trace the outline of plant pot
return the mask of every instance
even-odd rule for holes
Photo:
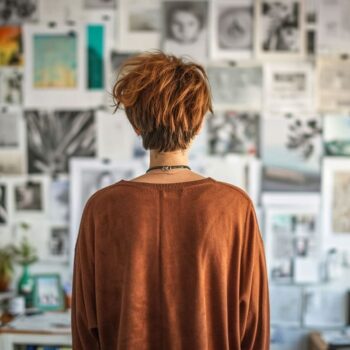
[[[0,292],[5,292],[9,291],[10,287],[11,279],[11,277],[7,276],[8,277],[4,276],[1,276],[0,279]]]

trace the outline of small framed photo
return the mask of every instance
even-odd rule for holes
[[[277,59],[300,59],[305,57],[305,40],[304,31],[305,25],[304,2],[300,0],[281,0],[277,1],[271,0],[257,0],[255,3],[255,53],[258,58]]]
[[[64,308],[64,301],[60,278],[60,274],[37,274],[33,275],[34,281],[34,291],[33,306],[40,310],[47,311],[62,311]]]

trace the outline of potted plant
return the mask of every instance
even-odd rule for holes
[[[24,296],[26,301],[26,307],[32,307],[32,302],[34,281],[29,271],[29,266],[38,260],[35,247],[30,244],[28,240],[27,236],[23,236],[22,240],[19,246],[20,247],[16,247],[15,257],[15,261],[23,267],[23,272],[19,280],[18,285],[18,293]],[[21,223],[22,228],[26,230],[29,228],[29,225],[25,223]]]
[[[15,256],[16,248],[12,245],[10,244],[0,248],[0,292],[5,292],[9,290],[10,284],[11,283],[14,271],[14,264],[13,266]]]

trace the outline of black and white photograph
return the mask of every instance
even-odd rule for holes
[[[0,105],[21,105],[22,101],[22,85],[23,75],[21,70],[17,69],[13,69],[9,68],[10,69],[2,69],[0,72]]]
[[[92,110],[78,111],[62,111],[26,110],[25,115],[27,133],[28,161],[28,169],[29,173],[42,173],[49,174],[62,173],[66,174],[68,171],[68,161],[70,157],[77,156],[93,157],[96,153],[95,120],[94,112]]]
[[[185,55],[195,60],[202,62],[206,62],[208,57],[208,52],[209,48],[207,44],[208,42],[208,1],[203,1],[199,0],[189,1],[165,0],[163,3],[163,17],[162,48],[165,52],[180,56]]]
[[[112,9],[116,8],[117,0],[83,0],[84,2],[85,8],[90,10],[91,9]]]
[[[300,192],[320,190],[322,143],[322,121],[320,115],[303,113],[293,114],[270,114],[266,113],[263,117],[262,129],[261,152],[263,164],[263,189],[266,191],[295,191]]]
[[[213,114],[209,115],[206,121],[207,125],[208,153],[215,155],[224,155],[228,153],[234,153],[246,155],[258,156],[259,152],[259,126],[260,118],[258,113],[250,112],[238,112],[230,110],[223,110],[221,111],[217,111]]]
[[[211,57],[215,59],[225,59],[234,61],[235,60],[252,58],[254,41],[254,10],[253,1],[245,0],[221,0],[219,1],[211,2],[211,32],[210,30]]]
[[[55,223],[65,224],[69,224],[69,178],[66,176],[56,176],[50,181],[49,192],[49,210],[50,220]]]
[[[8,203],[7,199],[8,193],[8,188],[6,183],[0,183],[0,225],[2,225],[7,224],[8,220]]]
[[[4,0],[0,2],[0,24],[16,24],[28,21],[33,22],[38,20],[38,2],[41,0]]]
[[[261,109],[262,103],[262,70],[261,66],[256,65],[248,66],[225,67],[217,66],[216,67],[212,66],[208,67],[208,76],[212,92],[213,100],[216,106],[246,111],[257,111]]]
[[[43,188],[42,183],[34,180],[29,180],[20,184],[16,184],[14,187],[15,203],[15,211],[41,211],[44,209],[43,204]]]
[[[272,0],[256,0],[256,10],[255,51],[258,56],[262,58],[301,58],[305,55],[304,39],[305,41],[304,33],[305,21],[303,0],[291,0],[293,1],[284,0],[276,1]]]
[[[48,243],[48,260],[58,261],[64,262],[68,262],[69,256],[69,230],[68,226],[61,226],[63,227],[57,226],[59,227],[51,227]]]

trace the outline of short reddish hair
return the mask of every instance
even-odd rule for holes
[[[208,110],[213,113],[211,98],[210,87],[205,70],[200,64],[193,62],[156,50],[152,52],[148,51],[128,58],[123,62],[116,82],[113,88],[113,97],[115,105],[115,112],[122,104],[130,122],[134,128],[139,130],[143,140],[144,149],[155,149],[161,152],[172,151],[186,148],[191,140],[197,133]]]

